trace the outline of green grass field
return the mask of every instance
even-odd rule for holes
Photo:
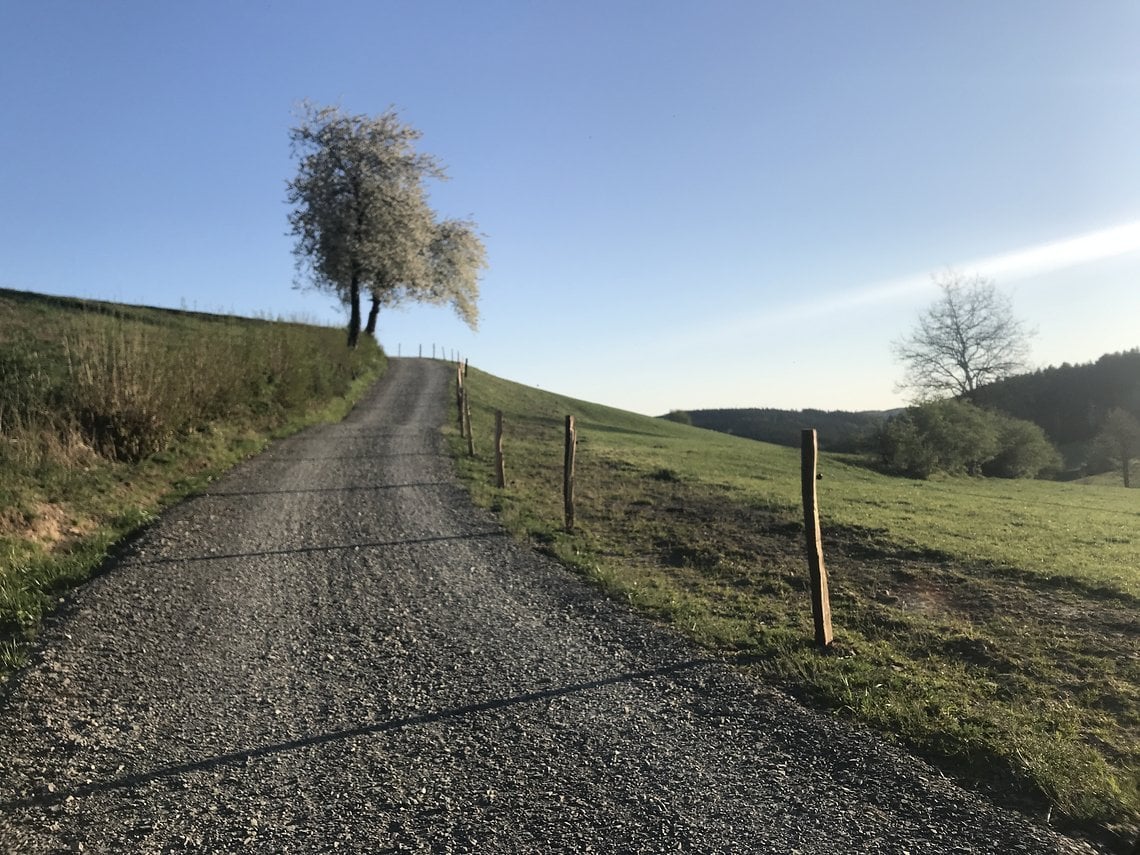
[[[384,355],[371,339],[349,352],[342,330],[51,297],[0,289],[0,681],[21,664],[43,617],[65,589],[86,579],[116,542],[148,521],[158,510],[204,484],[270,440],[317,421],[339,419],[384,368]]]
[[[470,459],[454,425],[448,429],[460,470],[477,502],[496,511],[509,529],[584,573],[602,587],[713,649],[726,651],[812,705],[852,717],[936,762],[949,772],[1054,823],[1124,840],[1140,821],[1140,490],[1046,482],[962,479],[923,482],[883,477],[849,457],[823,455],[818,488],[836,639],[826,656],[813,648],[803,535],[798,451],[745,440],[553,395],[471,370],[467,379],[477,455]],[[563,417],[574,414],[579,430],[576,533],[563,532],[561,485]],[[492,471],[493,413],[504,411],[507,489],[494,488]]]

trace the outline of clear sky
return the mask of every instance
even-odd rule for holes
[[[877,409],[901,404],[890,346],[936,296],[930,275],[948,268],[991,274],[1032,328],[1034,365],[1080,362],[1140,345],[1140,2],[837,0],[642,0],[635,2],[280,0],[161,2],[150,0],[0,0],[0,286],[136,303],[342,322],[345,313],[325,295],[295,288],[284,184],[295,172],[286,137],[301,98],[373,115],[393,106],[424,135],[419,146],[447,163],[451,180],[431,187],[440,216],[471,216],[484,234],[491,266],[482,281],[481,328],[473,335],[447,309],[414,307],[381,315],[379,336],[389,352],[458,351],[482,368],[525,383],[650,414],[677,408],[751,406]]]

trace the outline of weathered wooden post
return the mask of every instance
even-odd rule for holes
[[[463,408],[466,431],[468,451],[468,455],[473,457],[475,453],[473,438],[473,432],[471,422],[471,414],[469,402],[469,397],[466,388],[463,389]]]
[[[458,427],[461,438],[465,436],[464,401],[466,391],[461,383],[457,385],[456,398]]]
[[[816,642],[822,648],[828,647],[833,640],[827,576],[824,562],[821,533],[817,501],[817,476],[818,448],[817,433],[815,429],[803,429],[801,436],[801,461],[802,491],[808,563],[811,586],[812,607]]]
[[[564,477],[564,505],[565,527],[568,532],[572,532],[574,528],[574,474],[576,450],[576,432],[574,415],[567,415],[565,422]]]
[[[500,489],[505,488],[505,468],[502,443],[503,437],[503,414],[501,410],[497,410],[495,418],[495,438],[494,442],[495,454],[495,463],[496,485]]]
[[[463,368],[463,374],[465,378],[468,374],[469,368],[468,359],[464,357]]]

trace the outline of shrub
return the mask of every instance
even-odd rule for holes
[[[672,410],[660,418],[682,424],[689,425],[693,424],[691,415],[687,411],[681,410]]]
[[[1061,455],[1048,439],[1042,428],[1034,423],[993,412],[992,417],[997,420],[999,449],[997,455],[983,465],[983,474],[990,476],[1008,478],[1034,478],[1046,474],[1055,474],[1061,469],[1062,463]]]
[[[1060,465],[1060,456],[1037,425],[1002,414],[984,410],[966,401],[950,399],[920,404],[887,421],[878,433],[878,451],[887,471],[922,479],[929,478],[933,473],[984,475],[1000,477],[1034,477],[1045,471],[1056,470]]]

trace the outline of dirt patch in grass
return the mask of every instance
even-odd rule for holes
[[[7,508],[0,516],[0,536],[23,539],[47,551],[63,548],[92,533],[95,528],[94,522],[76,516],[67,505],[53,502],[35,502],[29,510]]]

